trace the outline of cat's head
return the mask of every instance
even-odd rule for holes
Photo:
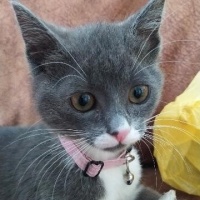
[[[45,123],[49,125],[51,128],[58,129],[58,133],[67,135],[73,139],[80,139],[96,149],[112,154],[111,152],[117,152],[136,142],[142,138],[146,125],[146,121],[151,117],[160,98],[162,86],[162,74],[158,66],[158,58],[160,42],[159,33],[159,28],[164,0],[154,0],[149,2],[145,8],[136,14],[121,22],[92,24],[79,27],[73,29],[60,27],[49,24],[41,20],[23,6],[18,3],[13,4],[25,43],[27,57],[32,71],[34,94],[37,103],[38,109]]]

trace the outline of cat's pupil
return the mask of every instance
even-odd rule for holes
[[[143,89],[142,88],[138,86],[139,87],[135,87],[133,91],[133,96],[138,99],[140,99],[142,97],[143,93]]]
[[[91,97],[90,99],[90,95],[86,94],[84,94],[80,96],[78,101],[79,105],[83,107],[87,105],[90,101]]]
[[[71,96],[71,105],[77,110],[82,112],[86,112],[93,108],[93,107],[95,103],[95,99],[93,95],[89,93],[75,93],[75,94]]]

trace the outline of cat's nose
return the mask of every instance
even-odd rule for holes
[[[130,131],[130,129],[123,129],[121,130],[112,132],[111,135],[116,138],[118,142],[122,142],[126,137],[129,133]]]

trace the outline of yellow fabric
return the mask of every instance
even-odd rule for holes
[[[199,72],[189,86],[184,92],[184,93],[177,97],[175,101],[167,105],[156,119],[155,121],[154,136],[154,148],[155,146],[154,154],[157,160],[159,169],[160,170],[163,181],[167,183],[175,188],[188,193],[191,194],[200,196],[200,72]]]

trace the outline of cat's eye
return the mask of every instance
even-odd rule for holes
[[[90,110],[94,107],[95,103],[95,99],[93,95],[89,93],[75,93],[75,94],[71,96],[71,102],[73,107],[77,110],[81,112],[86,112]]]
[[[145,85],[139,85],[134,87],[130,90],[129,95],[129,101],[132,103],[136,104],[140,104],[144,102],[148,97],[149,93],[149,87]]]

